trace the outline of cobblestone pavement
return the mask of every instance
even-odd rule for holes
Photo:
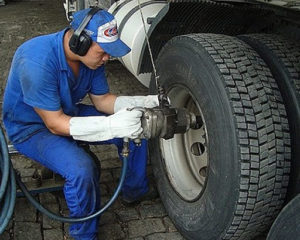
[[[68,25],[63,11],[62,1],[54,0],[49,1],[6,1],[6,6],[0,6],[0,93],[2,102],[3,92],[11,61],[16,48],[24,41],[38,35],[54,32],[62,29]],[[118,199],[111,208],[103,214],[99,228],[99,236],[101,240],[126,239],[145,240],[160,239],[171,240],[183,239],[169,219],[159,198],[149,201],[144,201],[133,207],[125,207]],[[68,225],[52,220],[38,212],[31,205],[25,198],[18,197],[16,203],[14,215],[4,234],[0,235],[0,240],[49,240],[72,239],[68,234]],[[117,183],[120,172],[121,166],[114,146],[93,146],[92,151],[99,157],[102,166],[101,179],[102,203],[107,202],[112,194]],[[118,94],[147,94],[147,89],[140,84],[118,61],[112,61],[107,64],[107,74],[111,88],[111,92]],[[68,214],[68,210],[61,191],[38,194],[37,198],[47,208],[55,213]],[[40,166],[32,161],[20,155],[13,155],[12,158],[15,168],[19,170],[24,181],[29,181]],[[152,171],[149,163],[148,168],[149,179],[152,179]],[[153,179],[150,183],[154,186]]]

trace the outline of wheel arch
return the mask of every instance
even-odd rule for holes
[[[212,33],[230,35],[237,35],[245,33],[250,33],[266,31],[272,24],[275,20],[275,16],[273,11],[261,8],[259,5],[247,4],[237,5],[225,3],[220,3],[209,1],[198,1],[194,0],[190,1],[182,1],[177,0],[168,2],[168,6],[160,18],[154,20],[154,26],[149,29],[148,35],[153,57],[155,60],[164,45],[175,36],[193,33]],[[138,71],[139,74],[152,72],[152,65],[150,55],[147,47],[147,43],[145,39],[140,57]]]

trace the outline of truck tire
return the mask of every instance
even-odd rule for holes
[[[253,34],[249,35],[243,35],[238,37],[248,44],[262,57],[269,67],[277,83],[282,95],[287,112],[291,137],[291,154],[292,152],[291,166],[290,181],[288,189],[288,198],[290,199],[298,193],[300,193],[300,114],[300,47],[299,43],[290,40],[282,36],[269,34]]]
[[[278,216],[272,225],[267,237],[267,240],[285,240],[287,239],[300,240],[300,206],[300,194],[298,194],[283,208]]]
[[[159,82],[165,88],[173,107],[185,107],[202,118],[203,124],[200,129],[190,130],[184,134],[176,134],[174,138],[169,140],[155,139],[150,141],[150,155],[154,174],[161,199],[170,217],[180,232],[188,239],[206,240],[225,239],[252,239],[267,230],[279,212],[285,199],[290,167],[290,138],[286,112],[277,85],[264,61],[248,45],[233,37],[213,34],[191,34],[173,38],[162,49],[157,59],[156,64]],[[156,87],[153,77],[149,90],[154,94]]]

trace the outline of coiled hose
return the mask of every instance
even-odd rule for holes
[[[26,197],[36,209],[51,218],[58,221],[72,223],[81,222],[89,220],[100,215],[108,208],[109,208],[119,195],[125,179],[127,168],[128,142],[127,138],[124,141],[123,157],[122,170],[120,180],[118,185],[113,195],[109,201],[99,210],[93,214],[85,217],[75,218],[71,218],[57,215],[44,207],[33,197],[27,189],[25,185],[21,180],[20,176],[17,175],[15,179],[15,172],[10,161],[9,154],[5,137],[1,127],[0,136],[1,151],[0,168],[1,179],[0,192],[0,234],[3,233],[12,215],[15,204],[16,194],[16,182]]]
[[[15,204],[16,194],[16,185],[14,171],[11,165],[6,140],[2,129],[1,127],[0,136],[1,153],[0,158],[0,174],[1,178],[0,187],[0,234],[2,234],[6,227],[13,213],[14,208]]]

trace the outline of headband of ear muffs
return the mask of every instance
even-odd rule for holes
[[[84,31],[83,32],[84,29],[88,24],[90,20],[93,16],[95,14],[102,9],[97,7],[93,7],[88,13],[86,17],[84,18],[79,27],[75,30],[70,39],[69,44],[70,50],[74,53],[78,55],[82,56],[86,55],[92,43],[92,40],[88,34]]]

